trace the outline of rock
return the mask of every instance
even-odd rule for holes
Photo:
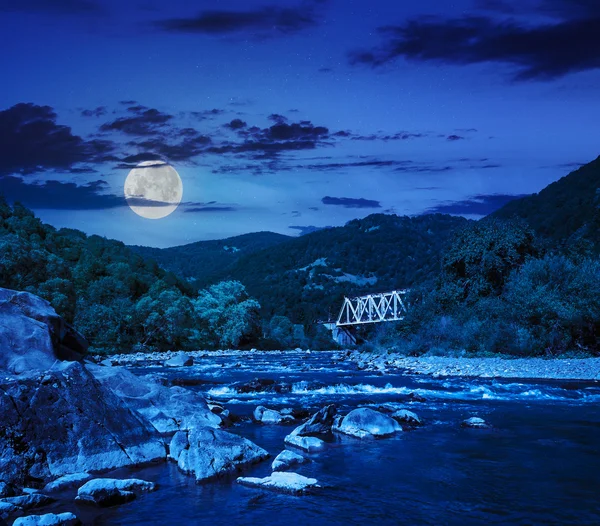
[[[211,412],[204,398],[196,392],[178,386],[166,387],[149,379],[138,377],[123,367],[113,367],[109,368],[89,365],[89,369],[96,379],[124,401],[126,405],[146,419],[161,433],[170,433],[182,429],[189,429],[195,426],[201,426],[218,427],[221,423],[221,418]]]
[[[263,488],[284,493],[296,495],[304,494],[315,488],[319,487],[317,479],[305,477],[296,473],[280,472],[275,472],[269,476],[264,478],[246,477],[241,477],[237,479],[237,483],[250,487]]]
[[[22,510],[27,510],[42,507],[55,502],[55,499],[39,493],[32,494],[27,494],[19,496],[3,498],[0,502],[14,506]]]
[[[281,471],[286,470],[293,466],[310,462],[310,460],[303,456],[288,450],[284,450],[275,458],[272,464],[272,471]]]
[[[111,367],[114,365],[112,360],[108,359],[104,359],[99,362],[100,365],[107,367]]]
[[[146,481],[138,479],[124,479],[126,480],[97,478],[89,481],[79,488],[76,500],[80,502],[91,504],[102,507],[107,507],[116,505],[131,501],[136,498],[136,493],[152,491],[156,490],[156,484]]]
[[[401,409],[395,412],[390,416],[398,421],[406,423],[412,425],[421,425],[422,422],[419,416],[415,413],[409,410],[405,409]]]
[[[301,425],[292,432],[292,434],[302,436],[309,436],[327,434],[331,432],[331,428],[333,424],[337,409],[335,405],[330,405],[323,408],[312,416],[308,421]]]
[[[164,362],[164,365],[170,367],[178,367],[191,366],[195,363],[192,357],[181,351],[175,353],[174,357]]]
[[[238,393],[242,394],[264,392],[287,393],[291,392],[292,387],[291,384],[282,382],[276,383],[275,380],[269,379],[258,379],[258,378],[248,382],[241,382],[232,384],[231,387]]]
[[[259,406],[253,411],[253,416],[256,421],[265,424],[279,424],[294,421],[293,415],[284,415],[279,412],[275,410],[269,409],[263,406]]]
[[[16,494],[14,486],[5,482],[1,481],[3,482],[0,482],[0,498],[9,497],[15,496]]]
[[[86,353],[88,345],[84,338],[59,316],[46,300],[29,293],[0,288],[0,372],[12,375],[34,375],[51,368],[59,360],[81,360]]]
[[[188,434],[185,430],[176,432],[171,440],[169,448],[169,454],[168,458],[176,461],[179,459],[181,452],[189,447]]]
[[[19,514],[17,513],[23,513],[23,509],[16,506],[7,502],[3,502],[3,500],[0,500],[0,523],[5,519],[12,515]]]
[[[325,442],[317,437],[306,437],[294,435],[290,434],[291,435],[286,436],[284,440],[285,444],[296,447],[308,452],[319,451],[325,447]]]
[[[325,435],[331,432],[336,413],[336,409],[335,405],[330,405],[323,408],[312,416],[308,421],[294,429],[291,434],[285,437],[284,442],[289,445],[297,447],[306,451],[314,451],[322,449],[325,445],[324,441],[313,435]]]
[[[0,380],[0,412],[1,416],[0,469],[4,481],[20,486],[39,485],[67,474],[105,470],[166,459],[166,449],[155,429],[128,408],[114,393],[104,388],[79,362],[62,362],[52,371],[33,377]]]
[[[246,439],[224,431],[206,427],[191,428],[187,433],[187,444],[182,449],[183,439],[179,436],[177,449],[180,453],[175,458],[175,451],[171,451],[171,456],[173,460],[177,461],[179,469],[185,473],[194,475],[197,482],[203,482],[224,475],[234,473],[251,464],[259,462],[270,456],[266,451],[250,441]]]
[[[346,434],[359,438],[374,437],[386,437],[402,430],[401,426],[393,419],[383,414],[368,408],[363,407],[354,410],[347,414],[338,426],[334,427],[334,430]]]
[[[419,402],[426,402],[427,400],[426,398],[422,396],[417,393],[413,392],[412,392],[408,395],[408,399],[412,401]]]
[[[77,526],[81,524],[81,521],[72,513],[66,512],[64,513],[56,514],[32,515],[30,516],[17,518],[13,524],[13,526]]]
[[[478,417],[470,417],[462,422],[462,427],[473,428],[485,428],[489,427],[487,423],[482,418]]]
[[[43,491],[47,493],[59,492],[79,485],[84,482],[89,480],[93,477],[89,473],[83,472],[63,476],[49,483],[45,486]]]

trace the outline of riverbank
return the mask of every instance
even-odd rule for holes
[[[378,371],[382,373],[401,370],[409,374],[428,375],[435,377],[458,376],[488,378],[568,380],[600,381],[600,358],[565,359],[557,358],[550,359],[538,358],[512,358],[490,357],[482,358],[450,357],[412,357],[396,356],[392,354],[385,355],[354,351],[336,354],[337,359],[353,361],[359,369]]]

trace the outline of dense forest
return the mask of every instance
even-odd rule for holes
[[[207,242],[166,249],[152,249],[159,252],[161,264],[169,270],[175,270],[186,264],[186,278],[194,278],[194,284],[201,287],[223,280],[237,280],[244,284],[250,294],[261,303],[263,319],[270,319],[274,316],[287,316],[294,324],[302,324],[308,332],[316,320],[324,321],[336,316],[342,304],[343,297],[407,287],[434,279],[439,269],[439,254],[455,231],[469,222],[464,218],[438,214],[413,217],[401,217],[393,215],[374,214],[365,218],[351,221],[342,227],[329,228],[274,244],[268,248],[261,248],[265,233],[255,234],[257,243],[255,250],[245,244],[240,253],[246,253],[215,273],[214,267],[192,263],[199,248],[207,245],[212,252],[216,242]],[[236,237],[219,243],[229,251],[236,246]],[[222,247],[217,257],[222,258],[225,251]],[[250,236],[241,236],[246,241],[252,240]]]
[[[58,313],[75,326],[90,341],[93,351],[100,352],[228,347],[238,347],[258,342],[262,336],[259,304],[248,296],[243,286],[237,282],[218,283],[198,292],[185,281],[162,269],[154,261],[143,259],[120,242],[70,229],[57,229],[40,221],[30,210],[16,203],[12,208],[0,199],[0,286],[34,293],[48,300]]]

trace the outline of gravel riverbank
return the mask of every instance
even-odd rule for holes
[[[339,355],[337,357],[353,361],[361,368],[384,372],[392,370],[403,370],[410,374],[420,374],[431,375],[435,377],[448,376],[457,376],[491,378],[536,379],[579,380],[600,380],[600,358],[568,359],[520,358],[466,358],[444,357],[396,357],[392,355],[375,355],[371,353],[361,353],[356,351]]]

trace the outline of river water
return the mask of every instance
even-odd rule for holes
[[[135,374],[161,374],[179,383],[198,384],[193,387],[239,416],[249,416],[258,404],[277,409],[292,408],[314,411],[333,402],[342,414],[358,406],[388,404],[413,410],[425,421],[423,426],[388,439],[362,440],[336,435],[324,451],[308,455],[313,461],[295,469],[298,473],[318,479],[322,488],[312,495],[292,496],[239,486],[233,478],[199,486],[171,464],[130,471],[126,474],[159,482],[160,489],[126,505],[106,510],[92,519],[95,524],[175,524],[247,525],[404,524],[526,524],[600,524],[600,384],[567,381],[530,382],[412,376],[361,371],[352,363],[336,363],[333,353],[290,352],[203,357],[195,366],[175,369],[133,367]],[[252,440],[275,456],[284,449],[283,439],[297,425],[266,425],[244,422],[228,429]],[[267,392],[240,394],[231,384],[256,378],[269,379],[291,385],[291,392]],[[492,426],[488,429],[465,429],[460,423],[470,416],[481,416]],[[246,470],[248,476],[268,476],[271,460]],[[410,393],[418,394],[426,401],[412,401]]]

